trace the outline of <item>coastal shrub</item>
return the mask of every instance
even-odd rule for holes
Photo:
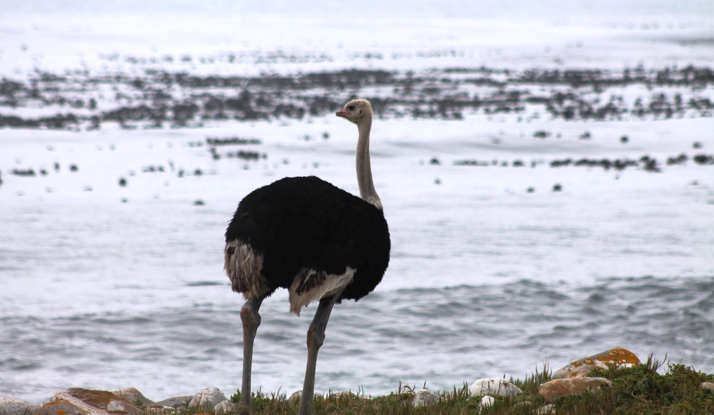
[[[549,403],[553,405],[553,415],[590,415],[594,414],[611,415],[691,415],[714,414],[714,392],[701,388],[702,382],[714,382],[714,375],[698,372],[694,368],[675,363],[664,364],[650,356],[646,363],[630,367],[610,366],[606,369],[594,369],[589,376],[606,378],[612,382],[612,387],[577,395],[570,395],[558,398],[553,402],[547,402],[538,392],[540,385],[551,380],[551,371],[546,364],[523,379],[509,379],[524,392],[516,397],[496,397],[492,405],[485,407],[480,406],[481,396],[470,396],[467,383],[448,391],[436,392],[442,399],[434,405],[416,408],[412,406],[414,395],[421,388],[399,384],[397,390],[387,395],[374,397],[366,396],[360,388],[356,394],[341,393],[315,394],[314,405],[314,415],[448,415],[542,415],[549,412],[539,412]],[[268,395],[259,391],[252,393],[251,405],[254,414],[297,415],[300,401],[291,401],[280,391]],[[229,398],[235,403],[240,403],[240,390]],[[196,411],[189,409],[175,415],[195,415]]]

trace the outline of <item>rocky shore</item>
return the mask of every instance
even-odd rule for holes
[[[714,375],[706,375],[681,366],[670,364],[669,373],[662,375],[657,373],[662,364],[651,358],[644,364],[635,354],[625,349],[616,348],[574,361],[553,373],[548,372],[547,366],[524,381],[503,377],[483,378],[452,392],[432,392],[425,387],[420,390],[400,384],[398,393],[383,397],[369,397],[351,392],[332,392],[316,397],[316,413],[393,413],[390,409],[396,404],[402,406],[401,413],[423,410],[441,413],[536,414],[629,413],[625,401],[619,408],[617,400],[599,402],[597,397],[614,397],[617,389],[628,383],[637,384],[632,396],[641,401],[647,401],[647,388],[655,387],[655,393],[675,395],[668,396],[665,403],[675,405],[658,407],[646,402],[652,413],[711,413],[714,408]],[[16,399],[0,397],[0,415],[130,415],[155,414],[226,414],[238,412],[239,392],[229,398],[216,387],[207,388],[192,396],[183,396],[154,401],[146,397],[137,388],[130,387],[115,391],[107,391],[72,388],[54,394],[45,405],[34,405]],[[280,405],[286,406],[280,413],[296,413],[301,394],[298,390],[288,398],[280,393],[267,397],[259,392],[254,394],[254,413],[272,413]],[[693,394],[701,401],[685,402],[687,407],[699,407],[706,412],[671,412],[681,398],[692,399]],[[463,403],[469,411],[465,412],[451,412],[448,408],[460,408]],[[324,412],[320,402],[332,401],[331,409]],[[597,409],[597,412],[583,412],[583,408]],[[658,385],[648,385],[654,379]],[[350,408],[350,412],[342,412],[343,408]],[[572,404],[585,401],[584,405]]]
[[[300,119],[324,115],[332,111],[357,93],[370,100],[376,115],[381,118],[399,118],[459,120],[469,113],[482,113],[489,116],[516,115],[516,123],[526,123],[545,116],[568,121],[591,120],[663,119],[691,117],[713,117],[714,103],[707,92],[714,81],[714,71],[707,67],[626,68],[620,72],[597,69],[567,70],[548,70],[537,68],[517,70],[484,67],[436,69],[420,73],[395,71],[354,69],[286,75],[239,76],[199,75],[138,66],[134,72],[143,74],[111,73],[94,74],[80,70],[57,74],[38,70],[29,74],[27,80],[3,78],[0,82],[0,127],[95,130],[108,123],[115,123],[125,129],[176,128],[202,127],[205,121],[235,120],[244,121]],[[533,136],[545,139],[551,136],[551,132],[537,130]],[[32,115],[26,109],[43,109],[43,116]],[[580,138],[589,139],[589,132]]]

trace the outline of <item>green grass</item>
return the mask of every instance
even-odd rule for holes
[[[632,415],[699,415],[714,414],[714,392],[702,389],[700,385],[705,381],[714,381],[714,375],[701,373],[690,367],[672,363],[665,365],[650,357],[646,363],[628,368],[611,366],[606,370],[595,370],[589,375],[607,378],[612,381],[612,387],[579,395],[572,395],[559,398],[553,402],[555,415],[598,415],[603,414]],[[428,407],[414,408],[411,403],[416,387],[401,386],[388,395],[374,397],[364,396],[360,391],[354,395],[336,394],[314,397],[314,415],[336,414],[341,415],[414,415],[418,414],[441,415],[477,414],[482,415],[536,415],[539,409],[548,404],[537,392],[540,384],[550,380],[550,372],[546,366],[522,380],[516,379],[509,380],[524,390],[522,395],[511,398],[498,397],[491,407],[479,408],[480,397],[469,397],[468,385],[448,391],[435,392],[443,398],[439,403]],[[290,402],[284,393],[265,394],[260,392],[253,392],[251,404],[255,414],[292,415],[298,414],[298,402]],[[205,410],[185,410],[176,415],[194,415]],[[240,391],[230,398],[235,403],[240,402]]]

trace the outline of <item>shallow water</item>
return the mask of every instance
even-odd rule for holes
[[[658,174],[633,169],[618,173],[577,167],[561,168],[467,167],[451,165],[450,159],[464,156],[465,144],[430,143],[414,137],[409,145],[392,137],[410,123],[384,120],[372,146],[381,154],[372,161],[393,240],[391,266],[377,290],[361,301],[341,303],[333,313],[318,366],[318,390],[363,388],[370,395],[391,391],[400,382],[446,389],[485,376],[523,376],[545,361],[557,368],[573,359],[614,347],[627,347],[644,359],[650,353],[711,371],[713,250],[711,167],[692,164],[670,167]],[[3,289],[0,293],[2,394],[42,402],[57,390],[77,386],[115,390],[132,384],[154,399],[191,393],[212,384],[228,393],[239,387],[241,367],[240,297],[232,292],[221,270],[224,229],[242,195],[283,175],[317,174],[355,193],[350,140],[336,138],[354,134],[353,127],[327,118],[319,123],[255,127],[250,136],[270,137],[258,147],[269,154],[267,161],[212,160],[205,148],[189,147],[188,142],[236,129],[233,124],[209,130],[156,131],[130,136],[120,130],[102,129],[88,144],[71,132],[31,132],[31,139],[11,138],[1,144],[13,155],[1,161],[4,167],[22,160],[22,165],[49,166],[59,159],[61,171],[38,177],[7,176],[0,190],[2,225],[0,261]],[[313,306],[299,318],[289,314],[286,294],[280,291],[264,303],[254,362],[254,385],[267,391],[300,389],[305,362],[305,337]],[[448,136],[484,120],[469,119],[459,122],[419,121],[418,131]],[[141,173],[142,167],[168,160],[189,170],[199,167],[209,174],[179,178],[173,173]],[[529,142],[512,137],[508,157],[526,157],[534,151]],[[293,139],[295,128],[306,132],[331,131],[331,139],[316,142]],[[439,167],[421,162],[435,155],[443,161]],[[683,123],[695,132],[700,124],[695,119]],[[66,171],[70,161],[79,164],[76,174]],[[563,192],[551,192],[552,183],[563,183]],[[10,130],[17,138],[29,134],[22,130]],[[118,177],[127,177],[127,187],[118,186]],[[288,164],[270,162],[287,158]]]

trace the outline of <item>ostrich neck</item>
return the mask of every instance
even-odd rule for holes
[[[364,200],[374,205],[380,209],[382,209],[381,201],[375,189],[372,176],[370,157],[369,142],[372,120],[371,116],[364,118],[362,122],[358,124],[359,138],[357,146],[356,159],[357,178],[360,192],[360,197]]]

